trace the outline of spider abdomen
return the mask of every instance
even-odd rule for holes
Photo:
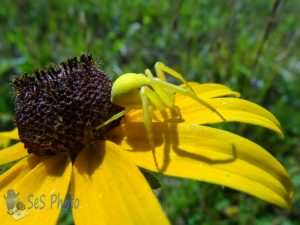
[[[140,108],[141,103],[140,92],[139,92],[141,87],[146,86],[150,86],[150,79],[142,74],[129,73],[121,76],[113,83],[112,90],[112,102],[118,105],[125,107],[136,108]]]

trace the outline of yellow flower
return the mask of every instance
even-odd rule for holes
[[[61,208],[53,198],[65,199],[69,186],[73,200],[78,199],[78,208],[74,203],[72,211],[74,219],[76,225],[91,224],[170,224],[149,185],[141,173],[138,167],[172,176],[189,178],[225,186],[244,192],[284,208],[290,208],[293,188],[290,178],[283,166],[264,149],[251,141],[237,135],[215,128],[202,125],[224,122],[217,114],[187,96],[175,94],[175,103],[181,114],[181,119],[172,118],[171,112],[167,110],[163,113],[158,110],[153,110],[153,139],[158,167],[155,165],[144,124],[143,113],[141,109],[132,110],[126,115],[118,126],[105,132],[103,140],[96,140],[84,146],[75,157],[64,150],[61,154],[39,156],[32,153],[28,154],[22,142],[17,143],[0,151],[0,164],[4,164],[21,159],[0,177],[0,196],[4,196],[8,189],[13,189],[25,203],[29,215],[19,220],[19,224],[56,224]],[[259,125],[275,131],[279,136],[283,136],[280,128],[280,124],[272,114],[263,108],[251,102],[238,98],[239,94],[220,84],[200,84],[193,82],[189,83],[199,98],[203,99],[212,106],[225,118],[226,122],[235,121]],[[0,206],[0,219],[2,224],[11,224],[15,222],[7,212],[6,205],[2,202]],[[0,138],[6,138],[19,141],[18,130],[0,133]],[[36,199],[36,207],[32,204]]]

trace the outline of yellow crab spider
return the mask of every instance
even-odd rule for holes
[[[157,62],[155,65],[155,71],[158,77],[154,77],[150,70],[146,69],[144,74],[128,73],[122,75],[113,83],[112,90],[112,102],[125,108],[125,110],[118,113],[97,127],[98,129],[121,117],[132,109],[137,109],[142,108],[144,113],[144,122],[150,146],[152,150],[155,159],[152,125],[152,118],[151,113],[154,108],[161,110],[168,108],[173,109],[175,107],[175,102],[174,93],[179,93],[190,97],[201,104],[205,106],[210,110],[215,113],[224,121],[225,121],[224,117],[212,106],[198,97],[190,86],[181,74],[170,68],[161,62]],[[165,73],[166,73],[181,81],[186,86],[184,87],[175,85],[166,81]],[[157,162],[155,160],[155,162],[157,167]]]

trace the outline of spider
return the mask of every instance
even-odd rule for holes
[[[112,102],[125,108],[126,109],[116,114],[96,128],[98,129],[123,116],[132,109],[143,109],[144,117],[144,122],[150,147],[157,167],[158,167],[155,157],[155,151],[153,139],[152,118],[151,114],[152,110],[156,108],[162,111],[167,108],[172,110],[176,109],[174,94],[179,93],[187,96],[193,99],[203,105],[216,114],[225,122],[225,119],[215,108],[202,99],[197,96],[192,88],[181,74],[170,68],[160,61],[155,64],[155,70],[157,77],[154,77],[152,73],[149,69],[146,69],[144,74],[128,73],[122,75],[113,83],[111,95]],[[165,74],[166,73],[170,75],[182,82],[186,86],[180,86],[167,82]]]

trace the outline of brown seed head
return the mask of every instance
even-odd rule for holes
[[[115,114],[123,110],[123,108],[111,103],[111,90],[112,82],[102,71],[98,69],[98,64],[93,60],[91,55],[82,55],[79,59],[74,57],[60,64],[62,66],[51,66],[45,70],[35,70],[35,76],[26,74],[22,77],[13,81],[12,85],[17,92],[15,108],[16,116],[16,124],[18,128],[20,138],[29,152],[38,155],[50,155],[68,151],[72,153],[76,153],[82,149],[85,145],[96,139],[102,139],[106,132],[119,124],[120,120],[111,123],[97,131],[96,127],[101,124]]]

